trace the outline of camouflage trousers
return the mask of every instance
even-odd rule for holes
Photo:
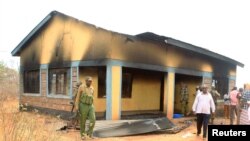
[[[96,119],[95,114],[95,110],[93,104],[89,105],[89,104],[80,103],[79,105],[80,115],[80,131],[81,137],[88,136],[92,137]],[[89,119],[89,124],[88,131],[85,130],[86,126],[86,120]]]
[[[188,110],[188,103],[186,102],[181,102],[181,109],[182,115],[183,113],[185,117],[189,111]]]

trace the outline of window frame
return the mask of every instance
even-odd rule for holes
[[[133,73],[129,71],[125,70],[122,73],[122,75],[121,98],[132,98],[132,93],[133,77]],[[106,74],[107,69],[105,68],[98,68],[98,96],[96,97],[101,98],[106,98],[106,91],[107,87],[106,82],[107,79]],[[126,82],[123,81],[128,81]],[[131,78],[128,78],[129,77]]]
[[[106,67],[102,67],[98,68],[98,92],[97,97],[100,98],[106,98],[106,79],[107,79],[106,75],[106,71],[107,71]]]
[[[67,67],[63,67],[65,68],[49,68],[47,72],[47,95],[48,97],[65,98],[70,98],[71,96],[71,86],[70,88],[71,82],[71,68]],[[66,85],[66,87],[62,89],[64,90],[62,91],[66,91],[62,93],[57,93],[58,87],[58,83],[57,85],[58,79],[59,78],[56,78],[56,82],[55,87],[56,87],[56,91],[55,93],[51,92],[52,84],[51,86],[52,81],[50,76],[54,74],[66,74],[66,76],[64,76],[64,83],[67,83],[62,85]]]
[[[32,70],[24,70],[23,73],[22,77],[23,81],[23,94],[26,95],[37,95],[37,96],[41,95],[41,76],[40,72],[41,73],[40,69],[36,69]],[[26,78],[30,76],[27,76],[31,74],[31,73],[35,73],[37,74],[32,74],[32,77],[37,77],[33,79],[39,79],[37,80],[29,80],[33,78],[28,78],[28,79]],[[25,81],[28,81],[28,85],[30,85],[34,84],[35,86],[36,87],[32,86],[27,86],[27,82]],[[33,89],[35,90],[30,90],[29,88]],[[35,75],[37,76],[34,76]]]
[[[124,98],[132,98],[132,94],[133,78],[133,74],[130,72],[123,72],[122,75],[122,82],[121,97]],[[127,81],[126,83],[123,81]],[[126,89],[125,87],[126,84]],[[131,78],[128,78],[129,77]]]

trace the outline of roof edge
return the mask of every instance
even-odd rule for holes
[[[158,38],[164,39],[164,42],[178,47],[196,52],[202,54],[215,58],[221,60],[237,65],[243,68],[244,66],[244,64],[235,60],[217,53],[211,51],[194,45],[178,40],[168,37],[158,35],[151,32],[145,32],[148,34],[152,34]],[[54,15],[59,14],[64,15],[66,15],[57,11],[52,11],[34,28],[32,30],[17,46],[12,52],[11,51],[12,56],[20,56],[20,53],[23,48],[23,47],[35,34],[51,20]],[[146,33],[142,33],[135,36],[134,37],[142,35]]]
[[[214,58],[215,58],[225,61],[235,64],[243,68],[244,66],[244,64],[235,60],[220,54],[214,52],[197,46],[187,43],[171,38],[168,37],[167,39],[167,43],[173,45],[177,46],[178,47],[193,51],[198,53],[210,56]],[[209,54],[209,55],[207,54],[208,52]]]
[[[49,13],[35,28],[33,28],[31,32],[19,43],[15,49],[11,52],[12,56],[19,56],[20,54],[20,52],[24,45],[39,31],[44,25],[50,21],[55,14],[60,13],[56,11],[53,11]]]
[[[159,35],[151,32],[145,32],[140,34],[134,35],[141,38],[143,38],[151,40],[165,44],[173,45],[180,48],[188,50],[201,54],[217,59],[239,66],[243,68],[244,66],[244,64],[235,60],[225,56],[209,50],[198,46],[193,45],[189,43],[188,43],[168,37]]]

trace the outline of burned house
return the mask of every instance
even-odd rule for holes
[[[202,84],[207,84],[210,86],[214,83],[221,94],[225,93],[235,85],[236,75],[236,66],[245,66],[237,61],[211,51],[171,38],[148,32],[135,35],[127,35],[103,29],[79,20],[56,11],[53,11],[46,16],[17,46],[12,52],[12,56],[20,56],[20,103],[28,105],[32,107],[62,112],[70,111],[71,107],[69,103],[72,97],[73,89],[77,81],[84,81],[84,76],[92,76],[95,90],[94,103],[96,112],[100,117],[105,112],[105,119],[120,119],[122,115],[155,111],[163,113],[172,119],[174,112],[180,111],[179,94],[180,84],[183,83],[187,84],[189,93],[189,107],[192,106],[196,86]]]

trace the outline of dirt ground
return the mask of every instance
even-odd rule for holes
[[[63,120],[58,117],[51,117],[53,116],[39,114],[39,111],[27,112],[18,112],[18,100],[8,100],[3,104],[5,109],[5,113],[2,112],[3,115],[0,118],[0,122],[4,122],[5,122],[9,120],[13,120],[16,118],[10,118],[14,113],[15,117],[17,116],[22,116],[22,119],[26,119],[23,121],[26,122],[22,127],[25,125],[32,124],[21,130],[29,130],[29,134],[32,126],[32,136],[30,140],[34,140],[34,141],[46,139],[47,140],[73,141],[81,141],[79,131],[55,131],[64,125],[66,121]],[[165,133],[164,132],[158,133],[150,133],[141,135],[121,137],[102,138],[92,139],[94,141],[129,141],[133,140],[140,141],[150,141],[154,140],[159,141],[164,141],[168,140],[173,141],[198,141],[203,140],[202,136],[196,136],[196,124],[194,120],[191,125],[188,127],[175,134]],[[185,118],[173,119],[172,122],[176,125],[181,125],[181,121],[189,119],[194,119],[194,117],[188,117],[190,118]],[[215,124],[228,124],[230,120],[226,120],[222,118],[218,118],[215,120]],[[0,130],[0,137],[7,136],[11,133],[6,131]],[[36,131],[43,134],[43,137],[40,138],[37,134],[35,134]],[[13,127],[18,125],[9,121]],[[15,127],[17,130],[20,127]],[[35,122],[29,122],[33,120]],[[6,125],[10,127],[10,124]],[[0,140],[5,140],[3,139],[0,138]],[[8,118],[3,118],[7,116]],[[31,125],[35,124],[36,126]],[[7,138],[4,139],[7,140]],[[6,124],[1,124],[4,125]],[[46,138],[47,135],[47,139]]]

